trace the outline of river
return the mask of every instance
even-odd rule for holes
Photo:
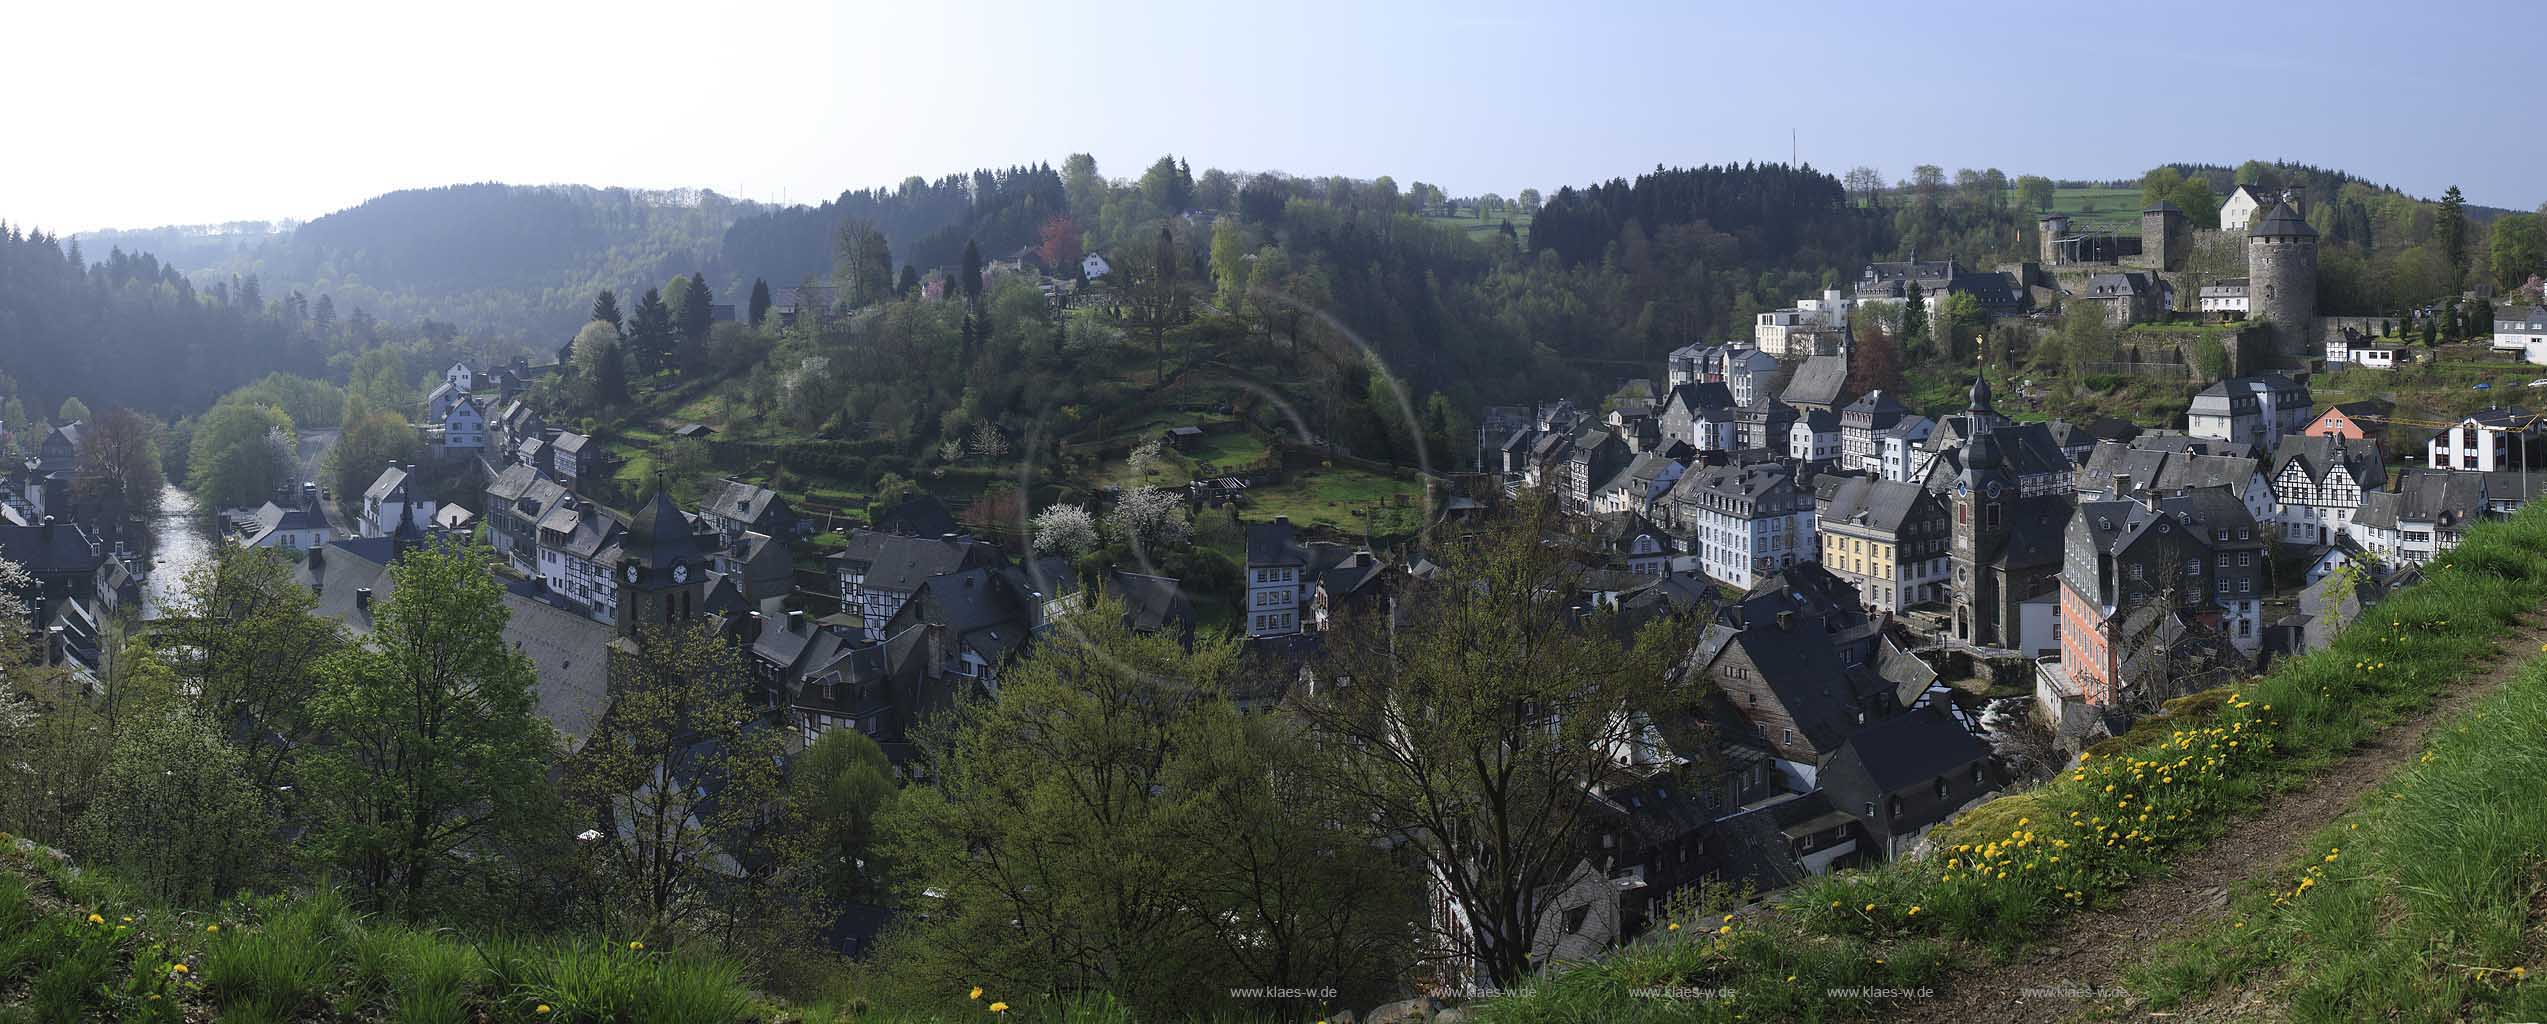
[[[185,574],[208,561],[213,556],[213,539],[207,534],[201,508],[192,494],[172,484],[163,487],[160,510],[149,519],[147,526],[151,539],[150,564],[144,589],[142,614],[145,619],[155,618],[182,593]]]

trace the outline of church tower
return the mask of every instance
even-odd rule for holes
[[[1951,593],[1954,638],[1978,645],[1996,644],[2001,634],[1999,580],[1990,567],[2004,547],[2010,505],[2019,497],[2004,468],[1994,429],[2000,422],[1992,407],[1986,377],[1977,377],[1971,389],[1966,418],[1969,433],[1961,452],[1961,467],[1951,494]]]
[[[706,549],[700,544],[692,526],[658,481],[653,497],[631,522],[622,537],[617,616],[622,635],[635,636],[645,627],[661,628],[692,620],[704,612]]]

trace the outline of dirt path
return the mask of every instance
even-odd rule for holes
[[[2314,833],[2341,815],[2412,756],[2430,729],[2464,712],[2508,683],[2547,634],[2547,627],[2526,620],[2513,626],[2502,651],[2463,684],[2443,694],[2421,714],[2386,728],[2299,787],[2274,795],[2259,815],[2239,820],[2223,835],[2176,860],[2172,874],[2142,880],[2121,894],[2111,908],[2069,916],[2012,961],[1981,963],[1956,971],[1937,998],[1908,1002],[1886,1018],[1897,1021],[1987,1021],[1998,1024],[2138,1016],[2120,985],[2123,972],[2162,942],[2206,927],[2225,909],[2231,889],[2241,881],[2295,862]],[[2166,1018],[2179,1021],[2196,1015],[2177,1011]]]

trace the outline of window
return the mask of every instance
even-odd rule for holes
[[[1589,906],[1585,905],[1569,909],[1564,914],[1564,926],[1567,934],[1581,934],[1587,921]]]

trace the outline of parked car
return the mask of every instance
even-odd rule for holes
[[[2481,382],[2473,385],[2473,390],[2491,390],[2493,386],[2490,382]]]
[[[2529,388],[2547,388],[2547,378],[2542,378],[2529,382],[2525,386]]]

